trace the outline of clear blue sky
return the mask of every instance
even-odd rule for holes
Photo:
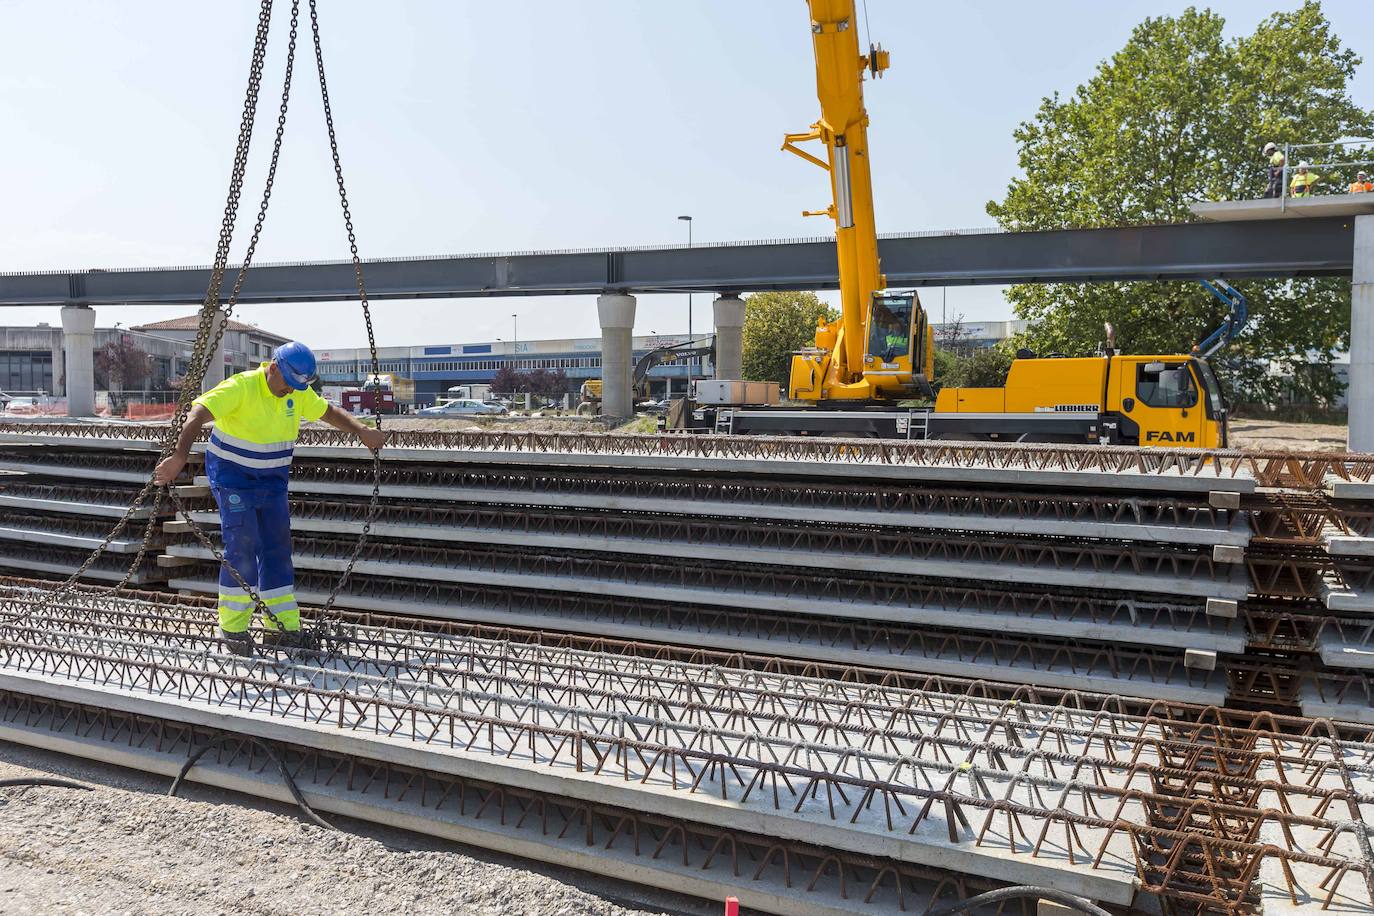
[[[370,257],[685,241],[681,212],[694,215],[697,241],[713,241],[823,234],[829,222],[798,215],[829,202],[824,173],[778,150],[783,132],[806,129],[817,113],[806,11],[801,0],[394,0],[323,0],[321,14],[334,108],[362,252]],[[208,263],[214,251],[257,9],[249,0],[195,3],[167,0],[0,0],[5,52],[0,61],[0,270]],[[1054,91],[1069,93],[1149,15],[1180,12],[1187,4],[1173,0],[1062,0],[1058,2],[868,0],[873,38],[892,51],[892,70],[867,90],[880,232],[988,226],[984,203],[1001,195],[1016,166],[1012,129]],[[304,23],[293,113],[260,260],[338,258],[346,254]],[[593,298],[381,302],[377,308],[379,343],[392,345],[506,338],[517,311],[521,338],[596,335]],[[356,305],[245,306],[244,318],[321,347],[357,346],[363,339]],[[1344,42],[1368,59],[1374,52],[1374,20],[1368,0],[1329,0],[1324,5]],[[671,333],[686,329],[682,297],[641,297],[637,331]],[[975,320],[1010,317],[999,290],[950,289],[949,308]],[[262,114],[274,113],[290,3],[279,0]],[[1214,3],[1233,33],[1247,33],[1279,3],[1230,0]],[[157,320],[187,309],[101,309],[100,325]],[[57,309],[23,309],[0,317],[5,324],[57,321]],[[1364,64],[1354,89],[1357,102],[1374,106],[1374,62]],[[265,160],[255,157],[240,224],[250,218]],[[710,305],[699,295],[696,328],[706,330]],[[262,117],[256,146],[267,149],[272,121]],[[940,292],[924,294],[938,317]]]

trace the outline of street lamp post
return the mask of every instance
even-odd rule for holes
[[[693,294],[689,289],[688,296],[688,337],[689,349],[693,336]],[[693,371],[693,359],[689,355],[687,364],[686,381],[687,396],[691,397],[691,383]],[[693,217],[689,215],[679,215],[678,220],[686,222],[688,233],[688,248],[692,248],[692,225]]]
[[[513,326],[513,343],[518,348],[518,314],[512,312]]]

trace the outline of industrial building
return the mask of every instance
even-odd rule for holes
[[[490,384],[501,369],[562,371],[567,377],[569,392],[576,392],[583,381],[601,377],[602,365],[601,337],[586,338],[441,344],[378,348],[380,372],[414,380],[416,403],[429,403],[453,386],[469,384]],[[361,385],[369,372],[370,355],[367,348],[317,350],[320,381],[328,385]],[[688,378],[712,377],[714,369],[708,359],[681,360],[656,365],[649,373],[650,394],[661,396],[684,393]],[[657,348],[688,342],[687,335],[655,335],[633,337],[632,358],[636,361]]]
[[[223,341],[225,376],[247,370],[270,358],[272,351],[278,346],[287,342],[288,338],[272,333],[254,325],[230,319],[226,325]],[[190,346],[195,340],[199,317],[193,314],[183,317],[135,326],[132,330],[150,336],[184,342],[188,356]]]
[[[602,339],[598,337],[432,344],[378,348],[380,372],[414,380],[416,403],[428,403],[455,385],[490,384],[500,369],[563,371],[569,382],[569,391],[574,393],[583,381],[602,376]],[[0,328],[0,389],[10,394],[65,395],[62,327],[47,325]],[[165,392],[185,370],[197,324],[195,315],[121,328],[117,326],[92,330],[95,350],[122,338],[150,355],[154,369],[140,390]],[[256,326],[230,319],[224,338],[224,376],[245,370],[270,357],[272,350],[288,338]],[[708,358],[681,359],[656,365],[648,373],[649,395],[667,397],[685,392],[688,379],[713,377],[714,367]],[[320,380],[327,385],[362,385],[369,370],[367,348],[317,350]],[[989,347],[1025,329],[1025,321],[960,322],[956,346],[969,349]],[[633,336],[632,345],[633,362],[655,349],[685,343],[691,339],[684,334]],[[947,325],[932,325],[938,341],[943,339]]]
[[[95,389],[108,390],[109,384],[97,375],[95,354],[112,343],[125,343],[149,355],[150,373],[136,384],[121,383],[121,390],[148,394],[168,392],[178,386],[180,377],[187,371],[198,320],[195,315],[129,327],[95,327],[95,310],[88,308],[63,309],[62,326],[41,323],[32,327],[0,327],[0,390],[8,395],[60,399],[68,396],[68,375],[85,378],[95,405]],[[229,320],[221,346],[223,369],[210,385],[224,377],[245,370],[270,357],[272,350],[288,339],[250,324]]]
[[[468,384],[489,384],[503,367],[524,371],[542,369],[564,372],[572,392],[584,381],[602,376],[602,337],[436,344],[378,348],[380,372],[415,380],[416,403],[425,403],[454,386]],[[953,333],[955,346],[965,350],[989,348],[1026,329],[1027,321],[1012,320],[932,324],[937,342]],[[697,358],[661,363],[648,371],[649,394],[657,398],[685,392],[688,379],[713,378],[715,368],[708,359]],[[366,348],[317,350],[320,379],[326,384],[362,384],[368,372],[369,352]],[[658,348],[685,343],[691,339],[686,334],[634,336],[631,343],[632,363]]]
[[[41,323],[32,327],[0,327],[0,390],[11,395],[47,396],[65,397],[65,382],[64,333],[61,327]],[[144,391],[166,391],[170,382],[185,371],[191,349],[189,341],[147,332],[141,328],[122,328],[117,326],[92,330],[92,346],[95,351],[122,340],[149,354],[152,371],[138,388]]]

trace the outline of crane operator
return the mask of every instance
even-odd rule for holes
[[[247,656],[254,651],[249,631],[254,605],[249,591],[241,586],[227,567],[237,571],[272,613],[262,620],[265,644],[289,648],[301,645],[300,614],[295,596],[287,486],[289,469],[301,422],[322,419],[334,428],[353,434],[374,453],[384,446],[386,433],[363,425],[349,414],[325,402],[310,386],[316,371],[316,357],[305,344],[292,341],[274,349],[271,360],[254,369],[232,375],[194,401],[173,453],[156,467],[155,483],[168,485],[183,468],[200,430],[213,420],[214,426],[206,450],[206,471],[219,509],[225,563],[219,575],[218,612],[221,638],[231,653]]]

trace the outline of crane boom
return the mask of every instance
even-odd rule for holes
[[[832,204],[823,211],[807,211],[804,215],[826,215],[834,220],[842,307],[839,321],[818,325],[814,350],[798,355],[793,364],[792,396],[813,400],[869,400],[908,396],[914,388],[925,389],[933,347],[926,329],[925,316],[914,294],[897,297],[875,296],[886,287],[879,260],[867,136],[868,118],[863,99],[864,72],[878,77],[888,68],[889,53],[876,46],[861,54],[854,0],[807,0],[811,21],[817,92],[822,114],[808,132],[786,135],[783,148],[830,172]],[[827,147],[824,160],[799,148],[796,143],[819,140]],[[884,327],[874,330],[878,315]]]
[[[935,342],[916,293],[887,291],[879,259],[863,91],[864,72],[878,77],[889,67],[888,53],[876,45],[860,53],[855,0],[808,0],[821,116],[806,133],[787,134],[782,147],[830,173],[832,205],[803,215],[828,216],[834,221],[842,311],[835,321],[819,320],[812,345],[794,354],[790,368],[788,399],[815,403],[811,410],[716,402],[694,410],[689,420],[715,432],[749,434],[852,435],[925,439],[954,438],[1175,447],[1226,447],[1228,407],[1206,357],[1239,333],[1247,315],[1245,298],[1220,280],[1203,284],[1231,307],[1224,325],[1187,355],[1122,354],[1112,343],[1097,356],[1075,358],[1019,352],[1001,386],[931,389]],[[898,401],[936,395],[933,408],[902,406]],[[825,145],[824,159],[796,145],[817,140]]]

